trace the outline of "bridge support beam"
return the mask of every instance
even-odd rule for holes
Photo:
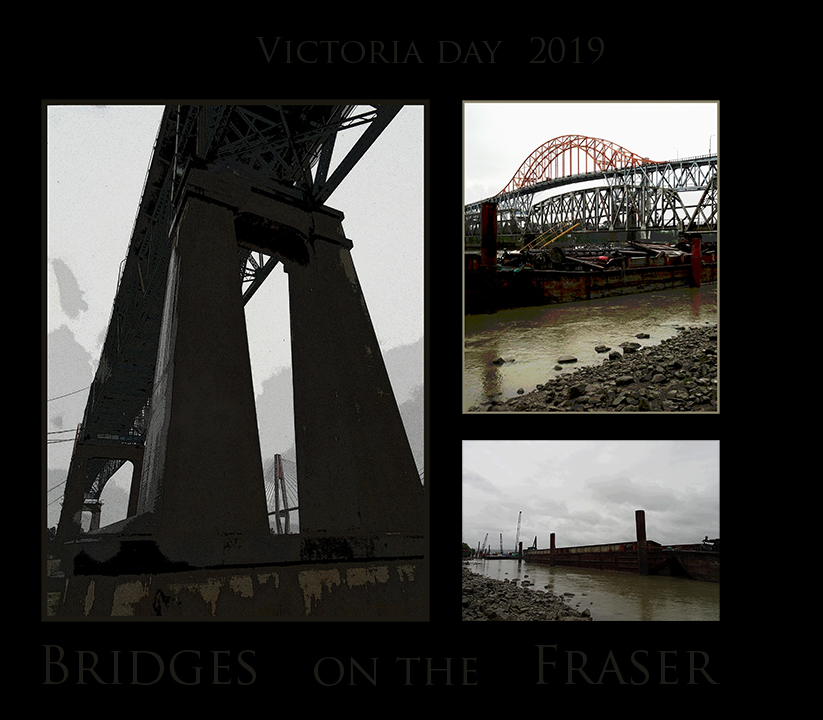
[[[137,488],[142,471],[144,452],[142,447],[135,445],[123,445],[92,440],[84,440],[77,443],[72,456],[58,528],[57,540],[60,546],[77,538],[81,532],[81,518],[85,503],[85,490],[88,480],[88,462],[93,459],[113,459],[131,461],[133,466],[132,485],[130,497],[128,515],[134,515],[136,510]]]
[[[293,387],[301,533],[341,534],[422,533],[423,489],[353,263],[350,242],[316,238],[307,243],[307,263],[285,262],[289,285]]]
[[[197,567],[225,562],[224,550],[268,535],[263,475],[232,209],[201,196],[189,195],[182,205],[173,235],[174,245],[169,267],[165,305],[146,445],[145,463],[137,514],[153,516],[151,528],[165,557]]]

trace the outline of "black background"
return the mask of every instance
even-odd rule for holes
[[[164,36],[146,42],[105,38],[49,44],[42,83],[42,102],[209,102],[338,100],[348,102],[402,101],[427,105],[427,210],[430,230],[427,247],[426,483],[430,493],[430,620],[418,623],[272,622],[43,621],[39,613],[39,554],[26,560],[35,568],[25,592],[16,589],[17,610],[10,618],[24,618],[22,679],[48,703],[97,685],[82,712],[95,712],[101,686],[87,673],[87,686],[77,686],[77,651],[96,654],[100,679],[111,684],[115,657],[119,665],[119,688],[129,688],[127,696],[162,691],[162,697],[195,702],[229,692],[241,712],[244,700],[271,700],[270,712],[283,712],[285,700],[294,698],[306,711],[343,700],[353,691],[364,699],[391,689],[393,700],[428,698],[431,687],[465,688],[453,697],[481,710],[502,700],[515,712],[530,709],[562,710],[553,689],[585,687],[599,689],[580,674],[567,675],[567,658],[579,666],[585,653],[588,679],[660,692],[672,686],[689,688],[677,698],[691,696],[689,650],[707,654],[710,682],[698,671],[695,684],[716,690],[728,681],[726,655],[740,645],[740,627],[731,627],[735,570],[729,571],[721,623],[461,623],[458,548],[461,532],[461,439],[720,439],[723,468],[740,446],[739,425],[727,423],[728,438],[720,435],[721,416],[509,416],[461,415],[462,327],[461,267],[462,239],[462,102],[476,100],[724,100],[712,54],[688,35],[642,40],[622,31],[582,31],[582,22],[543,33],[543,39],[564,38],[567,52],[563,62],[532,62],[541,46],[533,31],[503,39],[492,64],[482,40],[460,40],[461,62],[454,45],[446,43],[442,63],[439,39],[398,39],[399,63],[348,62],[336,51],[330,64],[315,45],[304,45],[306,63],[298,60],[296,46],[309,37],[283,33],[280,43],[291,40],[292,63],[277,55],[269,62],[257,37],[220,39]],[[605,51],[597,62],[572,63],[572,40],[601,37]],[[55,660],[59,651],[45,646],[59,646],[69,671],[67,680],[45,685],[47,651]],[[194,664],[202,667],[199,685],[182,685],[169,675],[170,658],[183,649],[197,651],[179,656],[179,679],[192,682]],[[732,318],[734,278],[723,275],[723,316]],[[733,383],[722,377],[722,402],[727,418],[735,411]],[[737,528],[739,506],[728,504],[723,493],[724,526]],[[384,43],[383,57],[392,60],[395,35],[373,32],[371,37]],[[358,42],[368,49],[371,39],[348,40],[348,59],[359,60]],[[132,651],[141,651],[139,680],[146,685],[132,684]],[[544,685],[539,685],[538,645],[547,647]],[[28,529],[39,552],[40,518],[32,518]],[[358,706],[392,714],[406,705]],[[451,666],[450,686],[444,672],[426,673],[428,658],[435,669]],[[721,102],[722,131],[726,131],[729,103]],[[726,360],[727,335],[721,331],[721,357]],[[157,657],[163,660],[165,671],[157,683]],[[213,684],[215,651],[222,669]],[[473,671],[464,685],[463,657]],[[52,665],[52,681],[64,678],[60,668]],[[241,658],[255,670],[254,678],[237,660]],[[413,658],[407,683],[406,662],[397,658]],[[724,150],[734,143],[725,132]],[[264,37],[269,48],[276,36]],[[408,688],[425,687],[423,695]]]

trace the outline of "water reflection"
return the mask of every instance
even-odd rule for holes
[[[528,580],[535,583],[527,588],[534,591],[547,590],[557,595],[565,595],[568,605],[581,611],[588,608],[594,621],[715,621],[720,619],[719,584],[688,579],[659,576],[642,576],[634,574],[576,568],[561,568],[512,560],[470,561],[469,566],[473,572],[500,580]]]
[[[578,367],[603,363],[606,354],[595,351],[596,345],[605,345],[615,349],[624,341],[636,341],[642,346],[655,345],[677,333],[676,327],[717,322],[717,286],[713,284],[695,288],[683,288],[619,297],[548,306],[503,310],[493,314],[465,316],[464,372],[464,410],[491,397],[515,397],[518,387],[528,391],[562,373],[567,373]],[[554,369],[559,357],[567,354],[577,356],[577,362],[560,371]],[[651,337],[639,339],[634,336],[642,331]],[[502,364],[493,363],[499,359],[504,360]]]

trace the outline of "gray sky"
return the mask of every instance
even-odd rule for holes
[[[520,539],[527,548],[537,535],[539,547],[549,547],[551,531],[555,533],[558,547],[635,540],[635,510],[645,510],[648,539],[663,543],[699,542],[704,536],[719,537],[719,441],[469,441],[463,441],[462,520],[463,541],[475,550],[488,532],[492,550],[499,550],[499,535],[502,531],[504,549],[513,550],[519,512],[522,511]]]
[[[564,135],[580,135],[608,140],[650,160],[666,160],[706,154],[719,149],[718,126],[719,106],[716,102],[670,103],[564,103],[560,102],[496,103],[466,102],[464,106],[464,171],[465,203],[471,203],[493,196],[504,188],[526,158],[545,142]],[[567,187],[556,192],[570,191]]]

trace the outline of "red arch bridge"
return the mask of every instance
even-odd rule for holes
[[[575,233],[642,231],[699,232],[717,232],[717,154],[660,161],[650,160],[607,140],[578,135],[555,137],[534,150],[522,163],[505,187],[493,197],[465,206],[465,237],[467,242],[480,237],[481,206],[486,202],[496,206],[498,234],[525,237],[540,235],[552,228],[573,226]],[[557,192],[563,186],[576,186],[569,190]]]

